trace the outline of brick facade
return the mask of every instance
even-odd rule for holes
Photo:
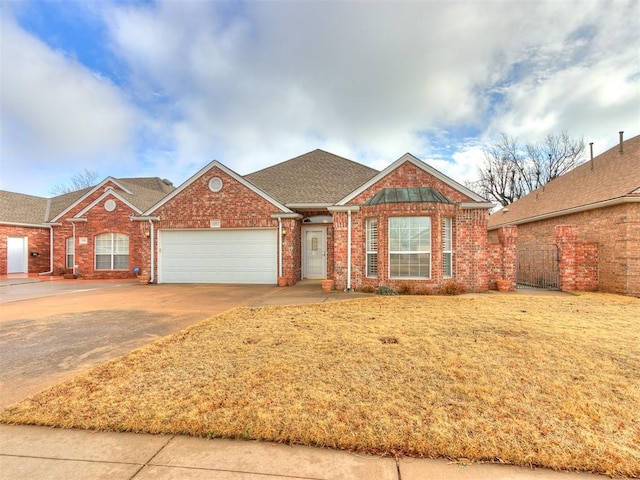
[[[537,242],[558,243],[556,227],[563,226],[571,226],[576,229],[564,232],[575,236],[575,241],[580,243],[576,253],[578,260],[585,270],[574,278],[564,277],[565,289],[592,290],[629,295],[640,296],[640,203],[625,203],[610,207],[595,209],[518,225],[518,244]],[[488,233],[491,240],[495,242],[498,230],[493,230]],[[596,270],[597,280],[593,279],[593,270]],[[592,265],[597,261],[596,268]]]
[[[460,284],[468,291],[486,291],[489,285],[486,256],[487,252],[487,209],[462,209],[460,203],[473,201],[458,190],[411,163],[406,162],[355,197],[348,205],[361,206],[359,210],[351,213],[351,246],[351,280],[353,288],[376,287],[384,285],[397,287],[403,284],[411,284],[414,288],[436,290],[447,282],[453,280]],[[388,226],[390,217],[405,217],[422,216],[431,218],[431,275],[429,279],[394,279],[389,276]],[[455,204],[433,203],[391,203],[368,206],[364,204],[383,188],[430,187],[438,190]],[[336,288],[342,289],[347,287],[347,236],[348,212],[334,212],[335,271],[334,276]],[[374,279],[366,276],[366,222],[367,218],[376,218],[378,222],[378,274]],[[443,274],[442,239],[442,224],[445,217],[453,218],[453,276],[446,279]]]
[[[50,230],[46,227],[36,227],[5,225],[0,225],[0,252],[8,252],[7,237],[27,237],[27,272],[24,273],[35,274],[49,271],[50,261]],[[6,275],[8,272],[8,258],[6,254],[0,255],[0,275]]]

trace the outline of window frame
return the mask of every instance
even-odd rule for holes
[[[378,219],[375,217],[366,218],[366,230],[365,249],[366,253],[365,266],[365,276],[368,278],[377,278],[378,274],[378,228]],[[375,259],[375,262],[370,261],[370,259]]]
[[[116,232],[106,232],[94,237],[94,269],[97,271],[127,271],[129,267],[130,247],[129,236],[125,234]],[[104,260],[108,257],[109,261],[109,268],[103,268]],[[106,244],[99,245],[100,242],[108,237],[108,249]],[[123,251],[123,243],[126,239],[126,255]],[[126,266],[123,267],[122,261],[126,256]]]
[[[67,237],[65,240],[65,269],[73,269],[75,265],[75,246],[74,237]]]
[[[443,278],[454,278],[453,267],[453,217],[442,217],[442,235],[441,239],[442,247],[442,272]]]
[[[388,217],[388,278],[391,280],[428,280],[432,279],[432,220],[430,216],[404,216],[400,217]],[[399,230],[401,226],[393,225],[397,222],[408,220],[411,224],[411,221],[427,221],[428,225],[428,233],[427,237],[428,243],[427,249],[392,249],[392,245],[396,236],[393,232],[394,229]],[[418,260],[418,269],[421,271],[424,267],[427,270],[424,275],[394,275],[392,271],[396,262],[391,258],[401,255],[406,257],[411,256],[417,256]],[[410,238],[397,238],[398,247],[401,243],[408,244],[410,247],[413,240],[415,242],[416,233],[410,234]],[[428,264],[423,267],[420,263],[420,257],[426,255]],[[422,242],[422,238],[423,233],[417,232],[417,238],[418,246]],[[402,228],[411,232],[412,229]]]

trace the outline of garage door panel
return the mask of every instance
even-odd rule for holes
[[[164,230],[160,232],[160,274],[159,281],[163,283],[250,283],[275,284],[277,276],[277,235],[275,230],[202,230],[178,231]]]

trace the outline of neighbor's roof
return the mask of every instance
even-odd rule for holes
[[[12,223],[38,225],[43,224],[46,220],[47,207],[49,200],[45,198],[28,195],[6,191],[0,191],[0,223]]]
[[[259,171],[246,175],[244,178],[286,205],[305,204],[333,204],[376,175],[378,171],[366,166],[327,152],[318,149],[313,151]]]
[[[620,201],[632,199],[640,201],[640,135],[623,142],[623,154],[618,145],[599,155],[509,205],[506,213],[499,211],[489,216],[489,229],[494,229],[500,226],[510,224],[520,224],[547,218],[568,214],[574,211],[595,208]]]
[[[97,187],[90,187],[81,190],[49,198],[39,197],[5,191],[0,191],[0,223],[13,223],[35,225],[40,225],[52,220]],[[129,191],[114,190],[122,197],[142,211],[149,207],[175,189],[171,182],[155,177],[148,178],[134,178],[114,179],[123,187]]]

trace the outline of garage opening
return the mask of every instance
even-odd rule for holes
[[[277,284],[277,229],[226,229],[224,230],[159,230],[158,283],[227,283],[250,284]]]

